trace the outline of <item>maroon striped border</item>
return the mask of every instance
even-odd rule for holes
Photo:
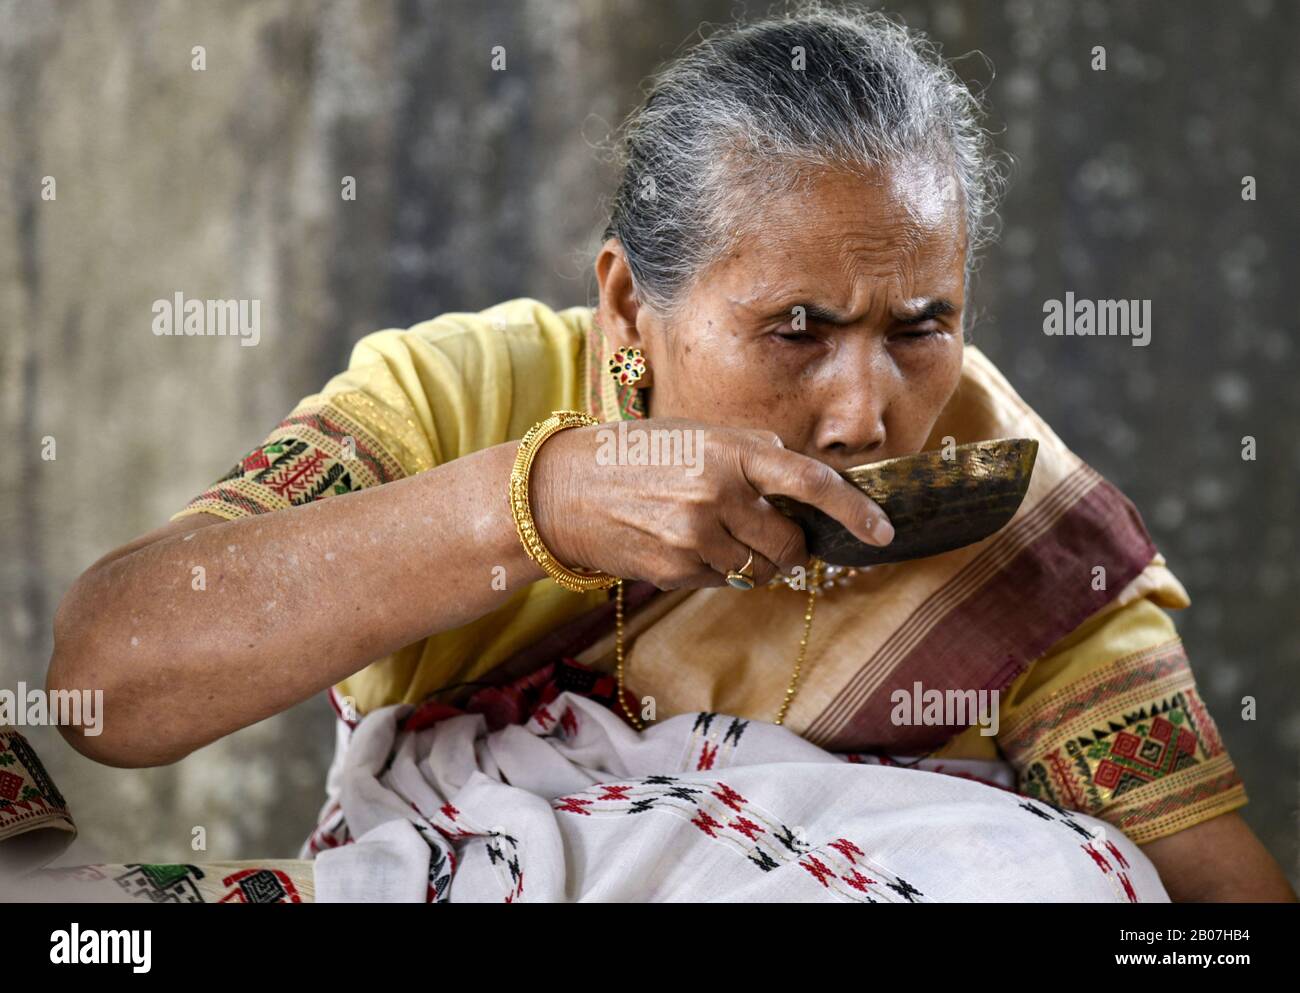
[[[924,689],[1003,690],[1033,662],[1119,594],[1150,562],[1157,551],[1134,504],[1112,484],[1098,476],[1095,483],[1044,533],[1030,542],[980,587],[950,611],[894,664],[891,672],[868,697],[830,727],[826,716],[842,708],[842,698],[852,691],[852,680],[803,735],[830,751],[889,751],[915,754],[936,749],[965,728],[948,726],[895,726],[891,721],[891,692],[900,687],[910,691],[918,680]],[[997,554],[995,544],[915,610],[900,632],[919,615],[923,615],[987,555]],[[1092,569],[1098,565],[1106,568],[1107,590],[1092,589]],[[1069,476],[1059,486],[1072,485]],[[859,672],[871,668],[873,658]]]
[[[871,658],[848,680],[832,702],[809,727],[809,732],[828,734],[845,721],[913,649],[934,625],[992,578],[1027,545],[1050,530],[1064,513],[1102,478],[1088,465],[1080,464],[1053,488],[1037,505],[1005,527],[986,547],[922,603],[884,640]]]

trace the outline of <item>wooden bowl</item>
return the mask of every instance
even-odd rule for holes
[[[1012,518],[1027,492],[1038,448],[1037,440],[1020,438],[983,441],[958,446],[946,460],[941,451],[929,451],[851,468],[841,473],[880,505],[895,529],[895,539],[886,547],[868,545],[855,537],[837,521],[813,507],[783,496],[768,496],[769,501],[798,522],[805,532],[808,552],[828,563],[846,566],[864,566],[902,561],[935,555],[972,544],[994,534]]]

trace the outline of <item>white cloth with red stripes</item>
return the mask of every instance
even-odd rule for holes
[[[331,779],[348,840],[315,856],[316,901],[504,902],[806,902],[1169,902],[1155,868],[1137,846],[1112,825],[964,776],[857,761],[823,750],[782,726],[719,714],[685,714],[658,721],[639,733],[595,700],[565,692],[522,724],[490,732],[481,714],[454,716],[423,730],[398,731],[409,705],[387,707],[366,715],[349,735]]]

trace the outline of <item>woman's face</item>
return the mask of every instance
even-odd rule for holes
[[[601,290],[598,322],[615,345],[637,345],[644,350],[650,372],[644,379],[651,417],[682,417],[732,426],[763,428],[777,432],[784,445],[839,469],[920,451],[959,380],[962,363],[965,241],[959,198],[944,196],[948,176],[919,165],[892,169],[873,182],[845,173],[822,173],[805,188],[755,203],[741,247],[711,267],[695,284],[677,313],[666,319],[633,301],[629,274],[617,241],[607,242],[596,265]],[[799,330],[798,307],[807,318]]]

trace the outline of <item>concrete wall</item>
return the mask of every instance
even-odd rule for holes
[[[43,681],[56,603],[77,574],[103,552],[162,522],[344,363],[351,343],[367,331],[526,294],[560,305],[589,301],[591,260],[611,179],[591,145],[636,102],[638,81],[705,20],[726,20],[734,4],[608,0],[393,2],[10,2],[0,5],[0,424],[8,455],[0,483],[0,660],[5,684]],[[1300,15],[1292,4],[1041,2],[908,2],[893,8],[956,54],[978,50],[960,69],[987,86],[1004,147],[1019,159],[1000,244],[989,254],[976,287],[976,339],[1073,447],[1132,496],[1195,604],[1178,619],[1205,694],[1253,795],[1244,815],[1293,874],[1297,863],[1295,811],[1300,728],[1296,484],[1299,461],[1295,298],[1300,89]],[[84,829],[73,859],[191,860],[190,827],[207,827],[210,859],[291,855],[313,821],[332,744],[331,711],[320,698],[222,741],[170,768],[129,772],[98,767],[71,751],[51,729],[31,734]],[[165,339],[150,334],[151,302],[181,291],[188,296],[261,299],[263,338],[256,349],[225,339]],[[1146,349],[1121,340],[1045,338],[1042,303],[1070,291],[1092,298],[1150,298],[1156,330]],[[487,71],[492,45],[506,46],[508,71]],[[1259,699],[1259,720],[1240,720],[1242,696]],[[1240,437],[1256,436],[1259,459],[1242,462]],[[1108,71],[1090,69],[1093,45],[1107,47]],[[342,176],[357,177],[358,200],[339,198]],[[1241,200],[1244,174],[1256,176],[1258,200]],[[57,200],[40,199],[42,177],[56,177]],[[194,45],[206,48],[206,71],[191,70]],[[57,459],[41,460],[43,437],[56,438]]]

